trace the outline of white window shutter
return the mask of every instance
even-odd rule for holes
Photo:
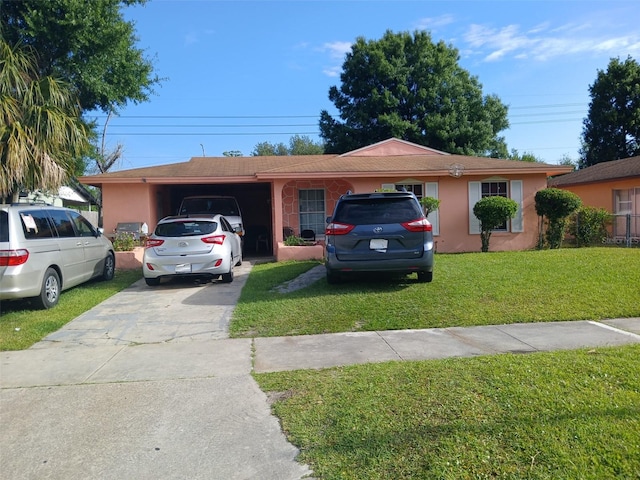
[[[426,182],[425,185],[425,196],[426,196],[438,199],[438,182]],[[435,210],[437,211],[431,212],[427,218],[432,225],[433,229],[433,235],[439,235],[439,210]]]
[[[523,180],[511,180],[510,185],[511,199],[518,203],[518,209],[515,216],[511,221],[511,232],[524,232],[523,215]]]
[[[384,183],[381,185],[381,189],[384,190],[396,190],[396,185],[393,183]]]
[[[477,202],[481,199],[481,182],[468,182],[469,200],[469,234],[480,234],[481,232],[480,223],[479,219],[475,216],[473,212],[473,208]]]

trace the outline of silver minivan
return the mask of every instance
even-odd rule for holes
[[[85,218],[76,211],[62,207],[39,204],[16,203],[9,205],[0,205],[0,300],[30,298],[38,308],[51,308],[58,303],[60,292],[97,277],[111,281],[115,272],[115,254],[111,242]]]

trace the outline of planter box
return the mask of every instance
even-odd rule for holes
[[[144,247],[134,247],[133,251],[115,251],[116,259],[116,270],[128,270],[141,269],[144,251]]]
[[[300,246],[287,246],[282,242],[278,242],[276,252],[276,260],[278,261],[299,260],[297,261],[306,260],[322,260],[324,257],[324,245],[320,244]]]

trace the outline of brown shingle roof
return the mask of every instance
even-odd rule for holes
[[[549,175],[565,173],[568,167],[538,163],[516,161],[490,158],[453,155],[414,155],[390,156],[358,156],[322,155],[287,156],[215,157],[195,157],[186,162],[112,172],[94,176],[87,176],[80,179],[85,184],[99,185],[103,183],[116,183],[146,179],[153,179],[156,183],[161,180],[212,177],[221,179],[238,180],[243,179],[248,180],[303,176],[347,176],[427,174],[446,175],[452,163],[461,165],[466,173],[512,173],[516,171],[523,173],[545,173]]]
[[[595,165],[549,180],[549,186],[556,187],[605,181],[633,177],[640,177],[640,156],[623,159],[599,163]]]

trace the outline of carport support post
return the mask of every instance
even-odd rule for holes
[[[277,247],[279,243],[284,241],[283,234],[283,189],[287,181],[286,180],[274,179],[272,185],[272,216],[274,224],[274,228],[272,233],[273,237],[274,254],[277,254]]]

